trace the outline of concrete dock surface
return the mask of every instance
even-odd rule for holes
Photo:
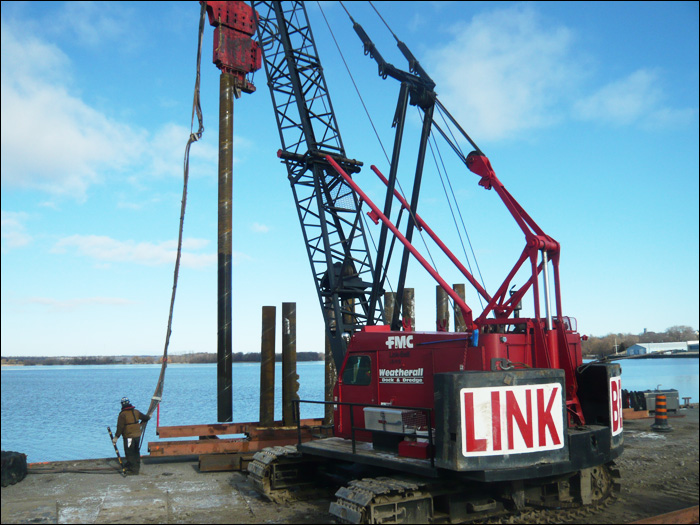
[[[328,511],[330,500],[326,497],[281,505],[265,502],[247,485],[245,473],[236,472],[199,472],[197,457],[182,458],[176,461],[144,456],[139,476],[122,477],[116,458],[31,464],[27,478],[17,484],[2,489],[2,523],[336,523]],[[620,469],[622,490],[615,500],[602,508],[578,515],[572,523],[626,523],[693,506],[698,504],[698,409],[697,405],[669,417],[673,432],[657,433],[650,429],[653,419],[625,421],[625,452],[616,463]]]
[[[197,457],[190,457],[183,460],[166,462],[142,459],[141,475],[122,477],[116,458],[110,459],[54,462],[32,465],[27,476],[22,482],[2,489],[2,523],[329,523],[328,500],[295,502],[280,508],[261,499],[247,484],[245,474],[237,472],[199,472]]]

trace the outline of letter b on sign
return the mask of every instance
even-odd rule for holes
[[[611,432],[613,436],[621,433],[623,429],[622,397],[621,388],[621,377],[611,377],[610,380],[609,396],[610,404],[610,416]]]

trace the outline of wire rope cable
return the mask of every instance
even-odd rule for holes
[[[331,35],[339,54],[352,83],[354,88],[371,126],[377,140],[388,163],[390,163],[389,157],[376,127],[356,82],[333,31],[320,3],[317,1],[318,6]],[[362,218],[365,229],[368,233],[375,251],[377,251],[377,245],[368,224],[364,213]],[[354,21],[352,17],[341,1],[340,4],[348,15],[350,19]],[[385,275],[387,272],[387,266],[382,264]],[[394,291],[389,279],[388,284],[391,290]]]
[[[434,136],[432,138],[439,156],[451,195],[458,213],[463,230],[470,248],[475,265],[481,281],[482,287],[486,289],[484,281],[467,228],[466,227],[463,216],[452,185],[450,177],[445,165],[443,157],[437,142]],[[438,167],[436,158],[436,165],[450,209],[460,241],[470,272],[473,273],[470,261],[465,248],[461,233],[454,214],[448,193]],[[478,294],[480,305],[483,307],[480,294]],[[432,145],[431,150],[432,153]]]
[[[372,1],[369,1],[370,6],[372,7],[380,19],[384,24],[389,31],[397,42],[399,42],[399,39],[379,12]]]
[[[431,132],[431,137],[439,156],[452,196],[456,208],[475,263],[483,287],[485,288],[484,280],[464,221],[458,201],[456,199],[449,175],[445,166],[443,158],[433,134]],[[437,159],[431,145],[431,152],[435,160],[436,166],[448,203],[462,247],[469,270],[473,273],[460,230],[455,218],[453,208],[443,180],[442,174],[437,163]],[[452,142],[462,158],[466,158],[460,147],[458,142],[455,137],[451,127],[445,118],[444,111],[447,111],[438,100],[436,106],[446,128],[449,132],[452,138]],[[397,42],[401,42],[398,37],[378,10],[371,0],[369,3],[379,18]],[[465,133],[464,134],[468,141],[478,150],[480,150]],[[481,306],[483,309],[483,303],[480,294],[477,294]]]
[[[316,2],[327,26],[349,76],[366,114],[369,120],[371,126],[383,152],[388,162],[390,162],[388,155],[367,107],[346,60],[329,22],[321,6],[320,2]],[[349,13],[341,1],[340,2],[351,20],[353,20]]]
[[[320,10],[326,23],[343,62],[346,68],[367,116],[378,140],[389,166],[391,162],[386,151],[361,94],[348,65],[345,59],[335,36],[319,2],[317,2]],[[437,266],[424,236],[421,228],[418,228],[419,234],[433,266],[437,271]],[[379,17],[398,42],[399,40],[373,4],[369,2]],[[355,23],[354,19],[342,1],[341,0],[340,4],[352,22]],[[406,195],[402,187],[401,182],[397,179],[398,190],[403,197]],[[411,216],[415,224],[417,224],[413,210],[407,208],[407,211]],[[373,244],[376,251],[376,244],[369,228],[368,230]],[[386,265],[384,268],[386,274]],[[366,225],[366,220],[363,218]]]
[[[449,183],[449,176],[445,167],[444,163],[434,136],[431,136],[432,139],[443,167],[442,171],[438,164],[437,157],[433,148],[433,143],[429,144],[430,150],[433,157],[440,180],[448,205],[459,239],[465,258],[470,273],[473,273],[470,261],[467,255],[462,235],[457,222],[452,203],[447,190],[444,180],[446,177]],[[478,300],[482,308],[484,308],[481,295],[477,294]],[[453,192],[452,197],[455,202],[455,206],[458,206]],[[448,297],[449,303],[453,303],[452,299]],[[442,172],[444,170],[445,174],[444,179]],[[449,188],[452,190],[451,183]]]
[[[191,145],[202,137],[204,129],[200,98],[200,71],[202,47],[206,9],[206,2],[202,2],[201,5],[198,35],[198,45],[196,67],[196,77],[194,89],[190,136],[185,147],[183,173],[183,185],[179,226],[177,250],[174,272],[173,283],[161,370],[157,384],[146,415],[150,417],[159,405],[163,395],[165,372],[167,366],[169,342],[172,331],[172,324],[181,256],[188,185],[189,173],[189,158]],[[141,448],[147,425],[147,420],[142,426],[139,448]],[[195,113],[198,120],[198,130],[193,132]]]

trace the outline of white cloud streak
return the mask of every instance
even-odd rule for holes
[[[176,259],[177,247],[177,241],[150,242],[122,241],[105,236],[91,235],[72,235],[61,239],[55,243],[50,252],[57,254],[70,254],[89,258],[97,261],[97,266],[102,267],[106,264],[117,263],[130,263],[147,266],[173,265]],[[208,239],[186,238],[183,242],[181,262],[181,266],[199,269],[211,267],[217,265],[217,254],[206,251],[210,244]],[[253,260],[250,256],[244,253],[234,251],[232,255],[232,263],[236,265]]]
[[[574,116],[579,119],[589,121],[598,121],[615,125],[626,125],[639,122],[645,125],[664,125],[689,121],[695,112],[689,109],[672,109],[664,106],[664,97],[659,72],[646,69],[640,69],[624,78],[612,82],[599,89],[594,93],[576,102],[573,109]]]
[[[698,110],[691,108],[672,108],[666,100],[661,72],[643,68],[611,81],[601,87],[588,87],[594,78],[606,72],[595,70],[589,58],[576,52],[576,32],[565,25],[548,23],[531,5],[517,5],[476,15],[468,23],[457,23],[451,29],[453,37],[449,43],[429,53],[426,62],[431,64],[441,100],[473,136],[485,140],[498,140],[521,136],[527,131],[551,126],[569,119],[598,122],[608,125],[687,125],[696,115]]]
[[[126,172],[144,177],[182,176],[183,154],[189,131],[185,126],[167,123],[152,132],[109,118],[74,95],[71,87],[70,60],[59,48],[38,38],[17,31],[15,26],[2,22],[1,133],[1,174],[3,187],[39,190],[50,194],[84,200],[90,185],[106,182],[109,177]],[[191,151],[191,158],[199,160],[201,164],[215,166],[217,157],[216,147],[201,141]],[[81,32],[88,41],[95,37]],[[245,141],[239,141],[238,147],[246,147]],[[215,168],[208,172],[216,173]]]
[[[124,45],[124,41],[128,42],[130,35],[127,34],[129,26],[128,22],[131,8],[128,4],[119,4],[113,5],[108,2],[71,1],[63,4],[54,21],[55,30],[65,32],[85,45],[93,47],[120,39],[120,45]]]
[[[134,301],[122,298],[98,297],[80,298],[63,300],[43,297],[31,297],[21,301],[28,304],[33,304],[48,307],[50,310],[58,312],[71,312],[82,309],[88,308],[92,308],[96,306],[126,306],[134,304]]]
[[[125,125],[109,119],[71,94],[66,86],[68,59],[58,48],[31,36],[18,36],[13,28],[2,23],[1,127],[2,167],[2,183],[13,187],[38,189],[54,194],[66,194],[82,199],[88,186],[102,179],[101,171],[109,166],[121,167],[125,165],[124,150],[140,154],[143,147],[139,139],[143,132],[138,132]]]
[[[166,241],[158,243],[147,242],[121,241],[106,236],[88,235],[73,235],[59,240],[52,249],[51,253],[62,253],[71,252],[103,262],[124,263],[132,263],[150,266],[156,266],[165,264],[172,265],[175,261],[177,250],[177,241]],[[188,267],[199,268],[215,265],[217,260],[216,254],[210,253],[195,253],[209,246],[209,241],[202,239],[184,239],[181,264]]]
[[[441,99],[454,115],[478,137],[496,140],[510,137],[528,129],[549,125],[561,118],[554,109],[568,90],[580,79],[582,72],[572,58],[573,32],[564,26],[546,26],[530,6],[517,6],[477,15],[468,23],[458,24],[452,27],[453,38],[449,44],[430,53],[427,62],[435,65],[433,69]]]
[[[32,236],[27,233],[24,223],[28,217],[27,213],[19,212],[10,212],[2,210],[1,215],[1,227],[0,227],[2,242],[2,249],[3,253],[9,249],[21,247],[29,244],[32,240]]]

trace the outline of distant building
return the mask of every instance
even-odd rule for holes
[[[640,343],[630,346],[626,351],[626,355],[639,355],[655,353],[673,353],[693,351],[698,351],[698,341],[691,341],[689,342],[677,342],[655,343]]]

